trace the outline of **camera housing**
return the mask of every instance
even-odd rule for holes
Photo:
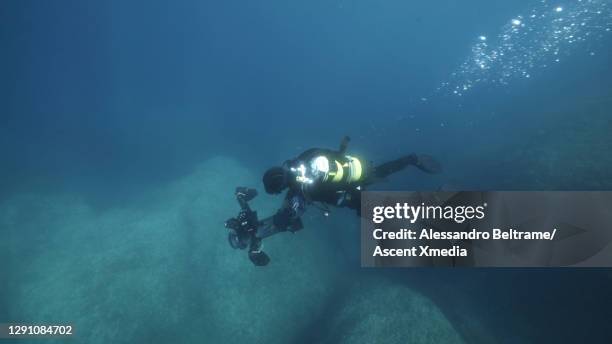
[[[235,191],[235,195],[241,209],[236,217],[228,219],[225,223],[225,227],[229,230],[228,237],[228,241],[231,247],[235,249],[249,249],[249,258],[256,266],[263,266],[268,264],[270,259],[261,249],[261,239],[256,237],[257,230],[260,224],[258,219],[257,212],[251,209],[248,202],[254,199],[258,194],[256,189],[245,187],[237,187]]]

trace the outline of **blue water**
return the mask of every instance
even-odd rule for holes
[[[414,151],[433,154],[444,166],[444,173],[434,177],[412,172],[395,176],[378,189],[431,190],[443,189],[612,190],[611,120],[612,98],[612,4],[606,0],[514,1],[294,1],[51,1],[7,1],[0,7],[0,157],[0,200],[25,214],[4,227],[13,249],[2,246],[5,265],[0,267],[13,282],[0,287],[0,322],[29,321],[13,299],[27,296],[40,276],[18,277],[17,270],[42,268],[44,254],[58,254],[54,269],[63,265],[61,246],[29,245],[28,240],[43,228],[55,228],[32,201],[13,201],[24,195],[75,195],[96,214],[125,209],[149,211],[149,193],[189,177],[200,164],[216,157],[229,157],[258,179],[264,170],[313,146],[336,147],[344,134],[352,136],[351,150],[380,162]],[[421,292],[435,303],[466,342],[533,343],[608,342],[610,338],[612,271],[586,270],[362,271],[355,260],[359,237],[346,230],[340,234],[321,233],[321,241],[337,241],[344,254],[334,273],[346,273],[358,280],[374,273]],[[218,283],[198,274],[205,270],[197,261],[172,267],[187,275],[181,301],[198,305],[173,312],[179,320],[194,319],[207,310],[197,293],[217,287]],[[319,311],[291,336],[308,341],[327,340],[332,329],[317,324],[334,315],[346,296],[336,290]],[[145,323],[141,325],[126,342],[151,342]],[[152,257],[143,257],[123,267],[138,281],[142,271],[134,267]],[[356,220],[342,212],[334,224],[356,226]],[[214,186],[229,195],[236,185],[229,181]],[[156,340],[166,340],[173,330],[162,329]],[[318,249],[325,255],[336,247],[329,243]],[[142,318],[152,318],[146,302],[142,306]],[[231,199],[226,206],[228,217],[237,209]],[[102,296],[93,292],[89,303],[95,305]],[[113,302],[100,302],[102,309],[113,309]],[[199,246],[186,244],[187,248],[198,255]],[[178,342],[193,342],[190,336],[179,336]],[[89,247],[87,242],[74,242],[72,247]],[[103,238],[122,240],[119,232]],[[96,228],[95,216],[85,222]],[[140,319],[137,311],[125,319]],[[43,238],[60,238],[50,231]],[[197,197],[207,198],[205,187]],[[113,264],[104,271],[112,275]],[[61,215],[74,210],[56,210]],[[483,327],[490,337],[481,337]]]

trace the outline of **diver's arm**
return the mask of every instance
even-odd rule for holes
[[[300,217],[305,212],[305,200],[298,195],[294,195],[290,192],[284,202],[283,206],[277,211],[275,215],[269,217],[261,220],[255,237],[262,239],[280,232],[289,231],[294,232],[303,228]]]

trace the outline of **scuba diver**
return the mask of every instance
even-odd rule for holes
[[[249,257],[255,265],[267,265],[270,259],[261,249],[263,239],[277,233],[287,231],[294,232],[303,228],[301,217],[308,205],[319,203],[327,211],[327,206],[346,207],[355,210],[360,216],[361,206],[361,192],[366,187],[392,174],[411,166],[430,174],[435,174],[441,172],[441,167],[432,157],[425,155],[410,154],[395,160],[376,165],[347,154],[346,151],[350,138],[344,137],[338,150],[315,148],[309,149],[293,159],[285,161],[282,166],[268,168],[263,177],[263,183],[267,194],[279,194],[287,190],[282,206],[274,215],[259,221],[255,212],[251,211],[246,202],[256,196],[255,189],[237,188],[236,195],[243,210],[236,221],[228,220],[225,225],[231,230],[229,240],[233,248],[249,249]],[[240,229],[239,223],[248,230]]]

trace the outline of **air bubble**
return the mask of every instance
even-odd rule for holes
[[[516,16],[503,26],[498,34],[493,36],[480,35],[472,47],[470,56],[461,64],[443,84],[440,91],[459,96],[481,84],[489,84],[508,85],[513,79],[530,78],[536,69],[543,69],[578,51],[585,51],[587,44],[592,45],[595,40],[604,38],[603,33],[612,31],[612,8],[604,1],[577,1],[566,6],[550,6],[546,1],[536,5],[529,10],[528,21],[524,21],[522,16]],[[587,53],[593,56],[596,52],[589,49]]]

